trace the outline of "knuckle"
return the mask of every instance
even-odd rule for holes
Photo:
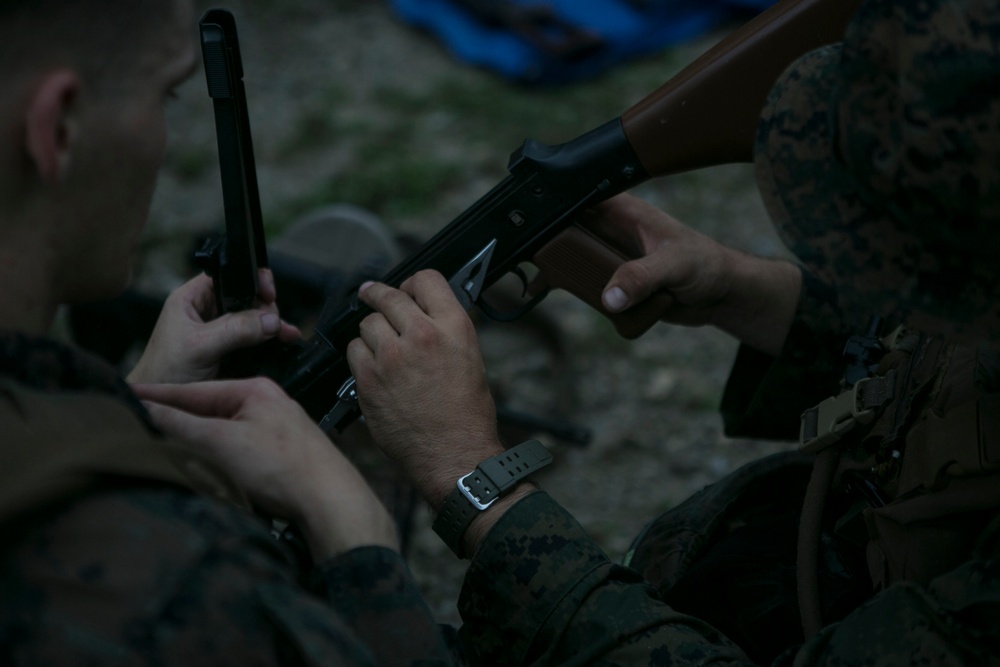
[[[225,322],[225,329],[228,337],[237,340],[243,340],[254,337],[257,331],[255,323],[251,318],[254,315],[249,315],[245,312],[232,317]]]
[[[364,341],[359,337],[351,340],[348,344],[346,350],[346,355],[350,358],[356,358],[363,353],[365,346],[366,348]],[[364,325],[364,321],[362,321],[362,325]]]
[[[271,397],[283,394],[283,390],[275,381],[270,378],[262,376],[258,376],[249,380],[251,390],[255,394],[265,397]]]
[[[430,280],[433,280],[434,276],[437,272],[431,269],[423,269],[413,274],[413,279],[422,283],[424,283]]]
[[[383,315],[377,311],[366,316],[359,325],[359,333],[363,335],[371,335],[375,334],[377,329],[385,319]]]
[[[395,289],[379,283],[377,283],[368,289],[367,293],[371,293],[372,298],[370,303],[375,310],[381,312],[392,308],[394,304],[398,302],[400,297],[400,292]],[[373,294],[371,290],[375,290]]]
[[[647,267],[642,262],[634,261],[623,264],[618,271],[618,281],[626,287],[634,291],[638,288],[644,287],[649,283],[651,276]]]
[[[414,340],[414,343],[423,348],[436,346],[440,339],[440,334],[437,328],[432,322],[425,320],[418,320],[413,323],[409,332]]]
[[[409,287],[411,291],[418,292],[423,292],[429,289],[433,289],[440,283],[444,281],[442,274],[435,270],[431,269],[422,269],[409,278],[410,283]]]

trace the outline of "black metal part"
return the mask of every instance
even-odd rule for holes
[[[842,479],[846,493],[854,494],[862,498],[873,508],[878,508],[886,506],[889,501],[888,497],[874,481],[858,470],[848,470],[843,473]]]
[[[226,225],[226,233],[220,240],[200,253],[199,263],[213,277],[219,314],[253,307],[258,291],[258,268],[268,264],[246,98],[239,44],[233,15],[226,10],[214,9],[205,13],[200,23],[202,50],[209,96],[213,99]]]
[[[865,334],[851,336],[845,345],[843,354],[846,364],[844,379],[847,386],[852,386],[862,379],[872,376],[876,369],[879,361],[885,353],[885,349],[880,340],[883,324],[883,318],[874,316],[869,319],[868,327]]]
[[[452,276],[493,239],[497,242],[482,288],[486,289],[523,262],[530,261],[537,251],[569,224],[580,211],[649,179],[622,130],[620,119],[615,119],[572,141],[552,147],[530,139],[511,155],[507,177],[385,276],[382,281],[396,288],[412,274],[424,269],[434,269],[446,276]],[[358,336],[360,322],[372,311],[352,297],[336,303],[328,302],[316,327],[316,335],[306,343],[294,361],[275,379],[317,420],[329,412],[336,393],[350,375],[344,352],[349,342]],[[356,409],[335,426],[339,431],[360,415]]]

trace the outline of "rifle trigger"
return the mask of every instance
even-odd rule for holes
[[[519,278],[522,284],[522,291],[521,296],[522,298],[527,295],[529,286],[529,280],[526,273],[524,271],[520,266],[515,266],[510,272]]]
[[[487,244],[481,251],[451,277],[448,282],[463,308],[468,311],[476,301],[480,294],[487,275],[487,270],[497,243],[495,238]]]

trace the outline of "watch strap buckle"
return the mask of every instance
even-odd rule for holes
[[[492,488],[499,488],[494,485],[477,484],[484,496],[493,496],[487,502],[483,503],[483,498],[475,493],[472,486],[465,483],[467,479],[475,475],[481,475],[487,477],[477,466],[477,469],[461,477],[457,482],[457,488],[462,494],[477,510],[482,511],[486,509],[494,503],[499,497],[499,493],[494,493]],[[477,482],[482,482],[477,477]]]

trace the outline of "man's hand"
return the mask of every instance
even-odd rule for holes
[[[202,274],[190,280],[173,291],[167,299],[143,355],[127,378],[130,383],[184,383],[212,379],[217,375],[221,359],[230,352],[255,345],[275,337],[285,342],[292,342],[301,337],[298,329],[280,319],[275,302],[276,295],[273,277],[269,269],[260,269],[259,279],[261,302],[257,308],[226,314],[216,319],[215,297],[210,277]]]
[[[581,218],[580,223],[600,236],[614,240],[640,258],[624,263],[616,272],[605,288],[603,299],[605,307],[614,312],[625,310],[659,290],[668,291],[675,299],[663,317],[663,321],[690,326],[711,324],[730,333],[743,342],[773,355],[780,352],[798,302],[802,279],[799,269],[791,263],[757,257],[729,248],[686,226],[656,207],[632,195],[623,194],[601,203]]]
[[[474,469],[479,462],[503,450],[497,433],[496,414],[474,326],[440,272],[421,271],[404,282],[398,290],[381,283],[365,284],[359,297],[376,311],[361,322],[360,337],[348,345],[347,357],[357,384],[361,409],[375,441],[386,454],[398,463],[435,510],[439,507],[460,476]]]
[[[296,403],[270,380],[260,378],[248,380],[207,382],[181,385],[135,385],[135,391],[146,403],[155,422],[163,431],[187,443],[227,473],[244,490],[257,509],[271,517],[290,520],[302,530],[316,563],[357,546],[380,545],[398,550],[398,537],[391,517],[360,474]]]

